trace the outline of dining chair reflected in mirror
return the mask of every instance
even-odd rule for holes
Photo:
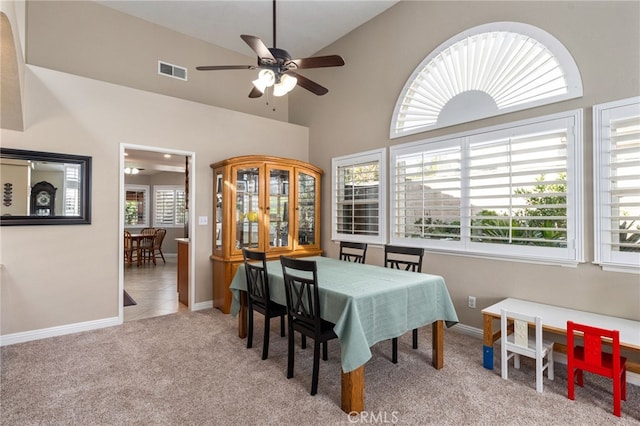
[[[323,351],[322,356],[324,361],[328,359],[327,341],[338,338],[334,330],[335,324],[321,318],[321,314],[317,273],[317,265],[315,261],[297,259],[280,256],[285,287],[287,305],[288,325],[288,351],[287,378],[292,378],[294,374],[294,330],[314,340],[314,350],[311,395],[316,395],[318,386],[320,348],[321,344]]]
[[[266,263],[266,256],[264,252],[242,249],[246,275],[247,289],[248,321],[247,348],[252,348],[254,325],[254,312],[258,312],[265,316],[263,341],[262,360],[268,359],[270,328],[270,322],[271,318],[280,317],[281,336],[285,337],[285,323],[286,307],[270,300],[270,293],[269,282]]]
[[[384,261],[385,267],[421,273],[424,253],[424,249],[416,247],[408,247],[389,245],[385,245],[385,252]],[[397,364],[398,341],[398,337],[392,339],[392,362]],[[412,329],[412,345],[413,349],[418,349],[418,329]]]
[[[367,243],[359,243],[355,242],[341,241],[340,244],[340,248],[339,259],[345,261],[364,264],[365,262],[367,247]]]

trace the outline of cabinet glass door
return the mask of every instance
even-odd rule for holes
[[[235,248],[239,250],[243,248],[260,248],[259,194],[259,173],[260,169],[257,167],[249,167],[251,168],[236,169],[236,239]]]
[[[215,233],[214,250],[218,251],[222,250],[222,235],[223,225],[225,222],[223,216],[223,175],[222,171],[216,171],[215,178],[215,186],[214,191],[216,199],[214,216],[215,222]]]
[[[298,240],[298,245],[314,245],[317,243],[316,238],[316,202],[317,198],[316,189],[316,177],[299,171],[298,176],[298,191],[297,196],[298,204],[297,208],[298,216],[298,228],[297,232]]]
[[[269,168],[268,171],[269,178],[268,195],[269,193],[267,210],[268,214],[269,232],[269,248],[286,247],[291,246],[290,229],[289,231],[290,201],[290,193],[291,171],[284,169],[275,169]]]

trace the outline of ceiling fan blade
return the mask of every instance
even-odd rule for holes
[[[251,65],[223,65],[221,66],[198,66],[197,65],[196,70],[202,71],[217,70],[227,70],[248,69],[254,69],[258,67]]]
[[[290,74],[297,78],[297,85],[298,85],[306,89],[319,96],[321,96],[328,93],[328,89],[309,79],[301,75],[291,71],[289,71],[285,74]]]
[[[261,59],[266,59],[273,62],[271,63],[276,63],[277,61],[269,50],[260,38],[250,35],[241,35],[241,37]]]
[[[253,87],[248,97],[251,98],[258,98],[262,96],[263,94],[260,90],[255,87]]]
[[[331,55],[327,56],[323,56],[295,59],[287,62],[285,66],[292,63],[296,65],[294,66],[299,69],[306,69],[313,68],[328,67],[343,66],[345,63],[342,57],[338,55]]]

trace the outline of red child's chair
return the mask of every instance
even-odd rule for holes
[[[626,401],[626,358],[620,355],[619,330],[608,330],[567,321],[567,357],[568,379],[568,398],[574,401],[574,389],[575,383],[574,374],[577,370],[577,381],[579,386],[583,386],[583,370],[607,377],[612,378],[613,384],[614,415],[621,417],[621,399]],[[583,332],[583,346],[574,345],[574,331]],[[603,337],[611,340],[612,353],[602,352]]]

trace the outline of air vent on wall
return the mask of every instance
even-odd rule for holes
[[[158,72],[159,74],[168,76],[182,80],[187,81],[187,69],[182,67],[167,63],[166,62],[158,61]]]

